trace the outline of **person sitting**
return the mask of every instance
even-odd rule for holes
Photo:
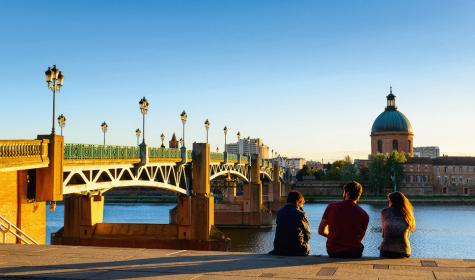
[[[364,247],[362,243],[369,221],[369,216],[357,203],[363,191],[363,187],[355,180],[344,185],[343,201],[331,203],[327,206],[318,229],[318,233],[327,238],[326,246],[328,255],[333,258],[361,258]]]
[[[297,191],[290,191],[287,197],[287,204],[277,212],[276,224],[277,224],[274,242],[274,249],[269,254],[277,255],[296,256],[308,256],[310,249],[309,241],[310,237],[310,232],[308,220],[306,215],[302,208],[305,201],[303,195]]]
[[[382,231],[383,240],[379,248],[381,257],[392,258],[405,258],[410,257],[411,253],[409,238],[410,233],[414,231],[416,226],[416,223],[413,212],[413,206],[404,194],[400,192],[393,192],[388,195],[388,208],[383,209],[381,213]]]

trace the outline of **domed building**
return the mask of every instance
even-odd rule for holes
[[[407,156],[413,156],[413,134],[414,136],[412,125],[407,117],[397,109],[395,101],[395,96],[392,92],[392,87],[390,87],[390,92],[387,98],[387,105],[384,112],[379,115],[374,122],[371,131],[371,154],[384,153],[390,153],[393,151],[400,151],[406,153]]]

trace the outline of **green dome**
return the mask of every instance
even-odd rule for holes
[[[371,132],[373,133],[386,132],[402,132],[413,133],[413,129],[411,124],[407,117],[402,113],[396,110],[386,110],[377,117],[373,124]]]

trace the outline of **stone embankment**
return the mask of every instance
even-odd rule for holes
[[[4,245],[0,245],[0,278],[33,279],[111,279],[142,278],[153,279],[157,278],[166,279],[322,279],[395,279],[399,280],[410,279],[475,279],[475,259],[435,259],[431,258],[417,259],[413,258],[401,260],[397,259],[364,258],[356,260],[344,260],[332,259],[325,256],[293,257],[282,257],[259,254],[205,251],[169,250],[157,249],[117,248],[66,246]]]

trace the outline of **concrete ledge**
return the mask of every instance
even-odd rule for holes
[[[411,279],[475,279],[475,264],[474,260],[440,259],[393,259],[365,258],[353,260],[332,259],[325,256],[293,257],[283,257],[258,254],[200,251],[143,249],[67,246],[0,245],[0,277],[11,278],[72,279],[115,279],[138,278],[193,279],[297,279],[396,279],[400,280]]]

